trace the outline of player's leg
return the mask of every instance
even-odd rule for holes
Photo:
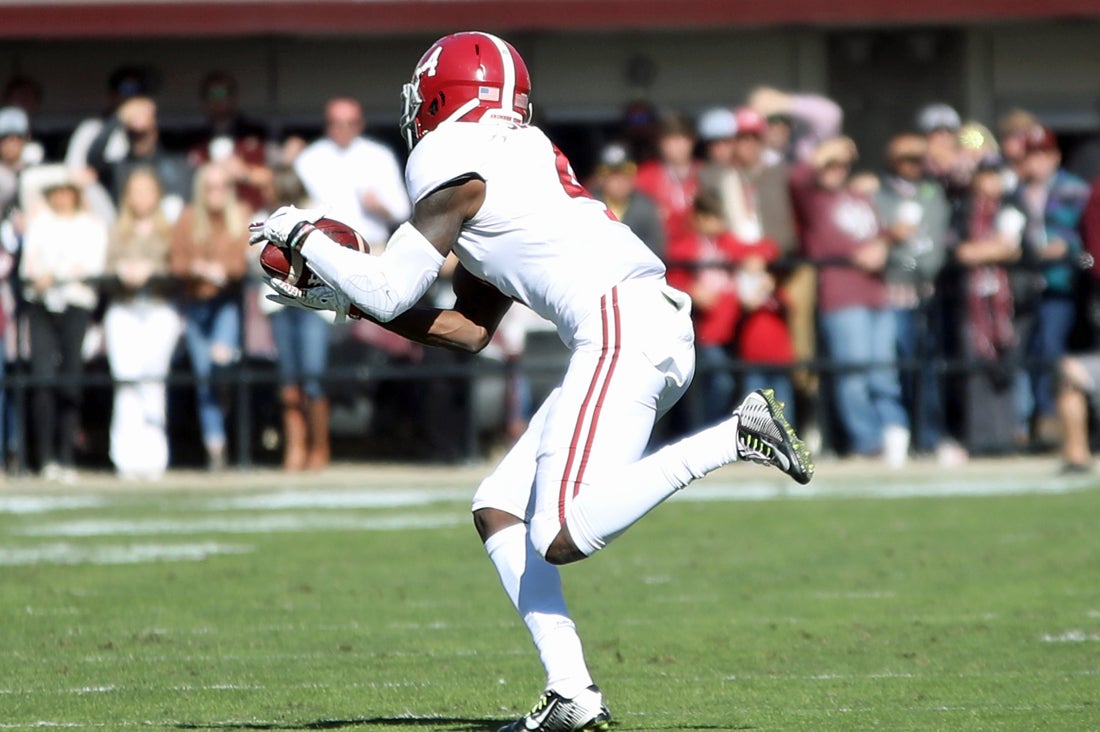
[[[678,398],[690,380],[694,355],[686,311],[667,307],[675,302],[662,293],[621,286],[612,291],[606,301],[598,339],[590,338],[575,350],[558,398],[544,428],[535,485],[535,512],[531,521],[531,542],[549,561],[560,564],[578,560],[600,549],[681,488],[718,467],[743,458],[775,465],[802,482],[808,481],[813,468],[804,445],[797,439],[770,392],[753,394],[726,420],[642,458],[656,416]]]
[[[580,640],[565,603],[558,569],[545,561],[531,546],[524,517],[529,511],[539,439],[547,415],[558,394],[556,389],[532,418],[526,430],[490,476],[483,481],[474,499],[474,519],[488,554],[496,569],[504,590],[531,634],[547,676],[546,688],[570,698],[592,684]]]

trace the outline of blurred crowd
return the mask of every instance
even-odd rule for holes
[[[1063,449],[1066,470],[1088,469],[1086,396],[1095,390],[1089,372],[1066,353],[1096,347],[1100,237],[1100,170],[1084,156],[1077,174],[1066,169],[1057,135],[1027,110],[1015,109],[993,123],[964,119],[948,104],[932,103],[913,110],[912,124],[888,137],[883,171],[861,167],[859,143],[843,133],[844,110],[825,97],[760,87],[741,102],[705,110],[694,120],[636,107],[620,141],[607,147],[593,184],[623,220],[646,219],[636,229],[668,262],[670,281],[693,296],[700,370],[681,419],[689,427],[725,414],[744,391],[770,384],[814,445],[900,467],[917,454],[955,465],[972,455],[1056,448],[1074,429],[1086,430],[1080,450]]]
[[[1066,469],[1088,467],[1087,397],[1093,390],[1091,360],[1066,355],[1095,348],[1100,326],[1100,164],[1067,170],[1056,134],[1024,109],[991,121],[966,120],[942,102],[913,109],[912,125],[889,138],[883,171],[861,167],[859,143],[844,134],[844,110],[823,96],[760,87],[745,99],[688,116],[633,102],[595,157],[587,188],[668,263],[670,282],[693,297],[699,367],[695,385],[667,422],[665,438],[726,415],[746,390],[772,386],[814,447],[898,465],[924,454],[952,465],[973,455],[1053,448],[1067,435]],[[263,353],[278,366],[279,447],[286,470],[322,470],[330,459],[328,382],[332,324],[323,314],[275,307],[256,284],[257,254],[249,249],[247,223],[284,204],[323,206],[378,248],[410,213],[398,151],[367,134],[362,108],[351,96],[328,100],[316,139],[280,136],[239,109],[237,83],[229,73],[213,72],[203,78],[196,102],[207,122],[187,135],[162,135],[153,86],[145,69],[125,67],[109,76],[103,111],[77,124],[63,150],[51,156],[34,137],[37,86],[24,76],[9,80],[0,103],[0,317],[6,352],[0,368],[23,368],[31,379],[29,418],[15,419],[8,390],[0,389],[0,444],[7,455],[24,443],[33,469],[49,480],[73,481],[87,421],[81,377],[90,358],[105,355],[113,382],[108,459],[123,478],[156,479],[172,462],[166,379],[182,359],[194,377],[193,416],[209,468],[223,469],[229,461],[225,375],[247,353]],[[426,438],[443,455],[459,456],[447,412],[462,401],[444,378],[403,394],[422,401]],[[532,406],[522,369],[511,369],[501,407],[506,436],[518,435]],[[430,363],[434,357],[368,323],[356,323],[356,338],[396,358]],[[514,307],[494,346],[510,365],[523,359],[525,333],[540,326]]]

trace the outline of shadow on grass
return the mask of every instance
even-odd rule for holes
[[[445,727],[453,732],[496,732],[504,722],[500,720],[434,717],[428,718],[400,717],[363,718],[318,720],[309,722],[214,722],[178,723],[174,725],[179,730],[327,730],[348,729],[360,726],[395,727]],[[751,730],[756,728],[752,726],[719,726],[698,724],[676,725],[675,730]],[[613,721],[612,726],[619,726]]]
[[[454,732],[496,732],[504,722],[500,720],[433,717],[418,718],[414,717],[365,717],[350,719],[329,719],[301,722],[247,722],[243,721],[178,723],[174,725],[179,730],[330,730],[347,729],[363,726],[392,727],[396,728],[405,727],[443,727]]]

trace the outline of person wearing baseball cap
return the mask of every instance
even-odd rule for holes
[[[18,107],[11,106],[0,108],[0,216],[4,213],[15,199],[18,186],[18,175],[25,165],[23,152],[28,140],[29,125],[26,113]]]
[[[664,257],[665,234],[656,205],[651,198],[637,189],[637,166],[625,144],[616,142],[605,146],[601,152],[599,162],[595,172],[595,184],[593,192],[621,222],[628,226],[656,255]]]
[[[969,172],[962,154],[958,132],[962,124],[961,117],[953,107],[945,103],[938,102],[923,106],[915,115],[915,126],[927,139],[927,150],[925,162],[926,172],[942,184],[950,200],[964,195],[969,181]]]

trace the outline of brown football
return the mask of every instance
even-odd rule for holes
[[[269,241],[261,251],[260,263],[265,273],[274,278],[282,279],[300,288],[308,288],[323,284],[322,280],[311,271],[300,252],[281,247]],[[348,225],[330,218],[322,218],[313,224],[319,230],[323,232],[331,239],[342,246],[369,254],[370,247],[361,236]]]

